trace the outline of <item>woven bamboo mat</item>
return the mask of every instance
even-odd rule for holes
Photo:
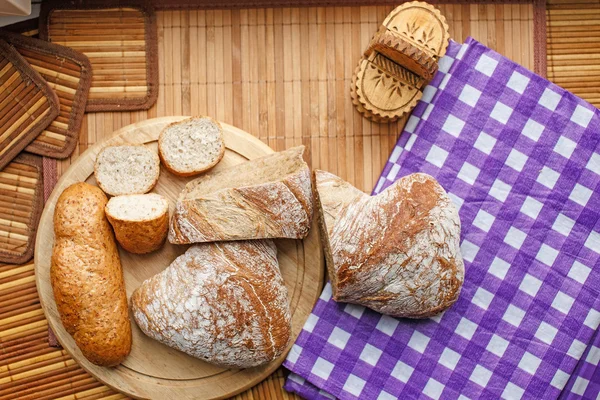
[[[137,0],[120,1],[114,0],[92,0],[74,4],[63,1],[48,1],[43,3],[40,15],[40,37],[57,44],[67,46],[88,56],[92,64],[94,70],[86,111],[146,110],[156,102],[157,88],[156,27],[154,10],[146,2]]]
[[[600,106],[600,55],[600,0],[549,0],[547,12],[547,41],[548,77],[557,84],[587,100],[597,107]]]
[[[0,32],[0,37],[12,45],[31,66],[48,84],[57,95],[59,103],[59,114],[37,137],[33,142],[26,147],[26,151],[40,155],[56,158],[64,158],[70,155],[77,143],[91,81],[92,72],[90,63],[87,57],[66,47],[54,44],[41,40],[7,32]]]

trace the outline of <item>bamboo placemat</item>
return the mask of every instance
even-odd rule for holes
[[[22,150],[38,136],[59,113],[58,99],[55,94],[41,77],[21,56],[12,46],[0,38],[0,171]]]
[[[153,8],[145,1],[90,0],[85,2],[45,1],[42,5],[40,16],[40,38],[73,48],[89,57],[94,71],[86,111],[146,110],[155,103],[157,96],[157,51],[156,22]]]
[[[20,154],[0,172],[0,262],[11,263],[20,263],[25,262],[32,258],[37,227],[43,206],[43,192],[42,161],[41,157],[28,154]],[[5,306],[0,299],[0,310]]]
[[[57,95],[59,103],[59,114],[37,137],[33,142],[26,147],[26,151],[44,156],[56,158],[64,158],[70,155],[77,143],[91,81],[92,72],[90,62],[86,56],[69,48],[21,35],[8,32],[0,32],[0,36],[15,48],[31,66],[35,70],[39,73]]]
[[[587,100],[598,108],[600,104],[600,0],[549,0],[547,12],[547,38],[548,78],[557,84]]]

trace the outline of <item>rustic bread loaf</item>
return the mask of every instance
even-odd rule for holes
[[[160,133],[158,143],[159,155],[165,167],[174,174],[182,176],[192,176],[208,170],[217,164],[225,154],[225,147],[222,128],[219,122],[209,117],[194,117],[170,124]]]
[[[167,345],[208,362],[228,367],[247,368],[265,364],[278,358],[286,348],[290,340],[291,320],[286,290],[279,270],[275,245],[270,240],[214,243],[194,245],[162,272],[147,280],[133,293],[131,300],[134,319],[140,328],[146,335]]]
[[[452,305],[458,297],[464,278],[464,266],[459,246],[460,234],[460,222],[457,211],[443,188],[429,175],[418,173],[401,178],[379,195],[372,197],[365,194],[331,173],[317,170],[314,175],[314,187],[327,266],[335,300],[363,305],[381,313],[397,317],[424,318],[437,314]]]
[[[54,228],[55,238],[50,270],[51,282],[58,311],[65,329],[73,338],[85,357],[94,364],[105,366],[116,366],[130,353],[132,338],[124,280],[119,255],[111,228],[105,217],[106,195],[98,188],[86,183],[77,183],[64,190],[57,200],[54,216]]]
[[[110,146],[105,148],[98,154],[94,168],[94,173],[97,183],[104,192],[112,196],[131,194],[141,194],[149,192],[156,184],[158,180],[160,172],[160,161],[156,152],[142,145],[122,145],[118,146]]]
[[[310,172],[302,157],[304,146],[299,146],[288,150],[251,160],[197,179],[187,184],[177,201],[169,232],[169,242],[177,244],[181,244],[230,240],[261,239],[266,238],[302,238],[306,236],[310,227],[313,211]]]
[[[131,253],[142,254],[151,252],[161,247],[166,239],[169,223],[169,207],[168,200],[159,194],[149,193],[150,194],[116,196],[109,200],[105,209],[107,218],[113,227],[116,238],[123,248]]]

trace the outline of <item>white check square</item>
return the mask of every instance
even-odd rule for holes
[[[423,393],[435,400],[439,399],[444,389],[444,385],[432,378],[430,378],[425,386],[423,390]]]
[[[551,111],[555,111],[561,99],[561,95],[555,92],[548,88],[546,88],[538,102],[542,106],[550,110]]]
[[[398,320],[392,317],[384,315],[382,315],[379,321],[376,326],[376,329],[391,337],[394,333],[399,323]]]
[[[580,375],[575,381],[571,390],[571,392],[578,395],[583,396],[588,386],[590,381],[588,379],[582,378]]]
[[[475,88],[467,84],[462,90],[459,96],[459,100],[472,107],[475,107],[482,93],[482,92]]]
[[[382,350],[381,350],[374,346],[370,344],[366,344],[364,348],[359,357],[361,360],[372,366],[375,366],[379,360],[382,354]]]
[[[497,141],[495,138],[486,133],[482,131],[479,135],[475,143],[474,142],[474,147],[486,154],[489,155],[494,147]]]
[[[327,380],[334,367],[332,363],[320,357],[318,357],[316,361],[311,370],[312,374],[317,376],[322,379]]]
[[[545,166],[544,166],[541,171],[536,180],[539,183],[550,189],[553,189],[560,176],[559,173]]]
[[[551,305],[551,307],[559,311],[564,314],[568,314],[575,300],[575,299],[568,295],[560,291],[558,291]]]
[[[502,202],[504,202],[508,196],[512,188],[511,186],[497,178],[490,189],[489,194],[496,199]]]
[[[319,321],[319,317],[318,317],[314,314],[311,313],[307,319],[303,327],[303,330],[307,331],[312,333],[314,328],[318,322]]]
[[[491,77],[496,68],[498,64],[498,61],[493,59],[488,56],[484,54],[480,58],[477,63],[475,67],[475,69],[479,71],[485,75],[489,77]]]
[[[497,102],[492,111],[490,117],[494,119],[503,124],[506,124],[512,115],[513,109],[506,105],[500,102]]]
[[[539,340],[548,345],[551,345],[558,331],[559,330],[546,322],[542,322],[538,328],[534,336]]]
[[[494,297],[494,295],[488,291],[481,287],[479,287],[475,293],[475,294],[471,302],[485,310],[487,310],[492,301]]]
[[[504,321],[518,328],[520,325],[525,315],[525,311],[511,304],[508,307],[502,318]]]
[[[435,145],[433,145],[429,151],[426,157],[426,161],[440,168],[443,166],[449,154],[447,151]]]
[[[572,342],[572,343],[568,351],[567,352],[568,355],[578,360],[580,359],[587,346],[586,345],[586,344],[576,339]]]
[[[575,149],[577,145],[574,141],[562,135],[558,140],[553,150],[557,153],[568,159],[570,158]]]
[[[329,337],[327,341],[334,346],[342,350],[345,348],[348,341],[351,335],[347,332],[337,327],[335,327]]]
[[[391,373],[391,376],[404,383],[407,383],[411,376],[414,371],[414,368],[406,364],[401,361],[398,361],[395,366]]]
[[[504,280],[505,277],[509,268],[510,268],[510,264],[507,262],[497,257],[495,257],[491,264],[489,270],[488,268],[488,272],[500,279]]]
[[[554,223],[553,224],[552,229],[566,237],[571,233],[571,231],[575,224],[574,220],[562,214],[558,214]]]
[[[589,364],[598,365],[600,362],[600,348],[593,345],[592,345],[588,354],[586,358],[586,362],[591,363]]]
[[[586,168],[591,171],[599,175],[600,175],[600,155],[596,153],[592,153],[592,154],[586,165]]]
[[[472,263],[480,249],[480,247],[473,243],[465,239],[461,245],[460,249],[464,260],[468,261]]]
[[[584,244],[584,246],[597,253],[600,253],[600,233],[599,233],[595,231],[591,231],[588,236]]]
[[[423,334],[415,330],[409,341],[407,345],[414,350],[422,354],[424,353],[427,346],[430,340],[430,338]]]
[[[354,396],[359,397],[366,383],[366,381],[352,374],[350,374],[347,379],[343,387],[343,390],[353,395]]]
[[[542,360],[534,355],[526,351],[523,355],[518,365],[518,368],[534,376],[542,361]]]
[[[496,218],[491,214],[487,212],[482,209],[480,209],[477,214],[472,224],[485,232],[489,232]]]
[[[446,132],[455,137],[458,137],[465,125],[465,122],[454,116],[450,114],[447,118],[445,122],[442,127],[442,130]]]
[[[433,98],[438,89],[431,85],[427,85],[423,91],[423,94],[421,98],[421,101],[428,103],[432,103],[431,102]]]
[[[586,206],[589,200],[593,193],[593,191],[582,185],[577,183],[569,195],[569,199],[584,207]]]
[[[486,350],[500,358],[503,356],[509,344],[508,341],[495,334],[493,334],[491,339],[486,347]]]
[[[583,285],[587,279],[592,269],[578,261],[575,261],[569,271],[567,276],[572,279]]]
[[[395,396],[385,391],[381,391],[378,397],[377,396],[377,400],[396,400],[399,399]]]
[[[459,335],[468,340],[471,340],[473,336],[477,329],[478,325],[464,317],[463,317],[455,329],[455,333]]]
[[[417,138],[417,135],[413,135],[410,135],[405,145],[405,150],[410,151]]]
[[[461,357],[460,354],[447,347],[446,347],[442,353],[438,362],[440,364],[449,369],[453,372]]]
[[[526,155],[516,149],[512,149],[507,158],[505,164],[509,166],[515,170],[521,172],[526,163],[528,159]]]
[[[572,115],[570,120],[586,129],[594,114],[593,111],[581,105],[577,105],[577,106]]]
[[[461,168],[458,174],[458,178],[471,185],[473,185],[480,173],[480,169],[473,165],[467,162],[465,162]]]
[[[477,365],[474,369],[469,379],[470,380],[475,383],[482,387],[486,387],[488,383],[492,376],[492,371],[491,371],[480,365]]]
[[[531,197],[527,196],[520,210],[520,212],[535,220],[538,217],[539,213],[543,207],[543,203]]]
[[[527,273],[526,273],[518,289],[531,296],[535,298],[542,284],[542,281],[535,277]]]
[[[304,349],[296,344],[294,344],[290,350],[287,357],[287,361],[291,362],[292,363],[296,363],[302,351]]]
[[[519,94],[523,94],[526,88],[530,81],[529,78],[516,71],[514,71],[509,80],[507,86]]]
[[[550,384],[554,387],[560,390],[562,390],[570,377],[570,375],[559,369],[560,370],[557,370]]]
[[[516,385],[511,382],[509,382],[501,395],[501,398],[507,400],[520,400],[522,397],[524,393],[524,389]]]
[[[360,319],[363,313],[364,313],[365,307],[354,304],[347,303],[343,311],[358,319]]]
[[[464,200],[455,194],[451,192],[448,192],[448,195],[456,207],[456,208],[460,210],[461,207],[464,202]]]
[[[545,128],[543,125],[529,118],[521,132],[521,133],[529,138],[534,141],[537,142],[541,136]]]
[[[407,122],[405,126],[405,130],[410,133],[414,133],[415,130],[420,120],[421,119],[417,117],[413,115],[412,115]]]
[[[545,244],[542,244],[535,258],[539,261],[546,265],[551,267],[554,263],[559,253],[559,251]]]
[[[526,233],[513,226],[509,229],[503,241],[515,249],[519,250],[527,237]]]
[[[584,319],[584,324],[593,330],[597,329],[600,323],[600,312],[592,308],[588,313],[585,320]]]

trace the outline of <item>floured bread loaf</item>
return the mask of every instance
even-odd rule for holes
[[[457,300],[464,278],[464,266],[459,246],[460,234],[460,222],[457,211],[445,191],[434,178],[425,174],[413,174],[400,179],[377,196],[371,197],[331,173],[317,170],[314,175],[315,181],[314,187],[328,271],[333,290],[333,296],[336,301],[360,304],[382,313],[397,317],[422,318],[434,315],[446,309]]]
[[[222,128],[219,122],[209,117],[194,117],[185,120],[173,123],[164,128],[159,137],[158,143],[159,155],[165,166],[172,173],[182,176],[192,176],[208,170],[217,164],[224,157],[225,149]]]
[[[104,192],[112,196],[131,194],[141,194],[149,192],[156,184],[158,180],[160,172],[160,163],[159,158],[156,152],[142,145],[121,145],[119,146],[110,146],[103,149],[97,156],[94,168],[94,173],[97,183]]]
[[[304,146],[299,146],[285,151],[254,159],[197,179],[187,184],[179,197],[172,219],[168,238],[171,243],[182,244],[228,240],[238,240],[272,238],[289,238],[298,239],[307,236],[310,227],[313,211],[310,172],[302,157]]]
[[[190,355],[218,365],[239,368],[249,368],[273,361],[281,355],[290,341],[291,321],[286,289],[279,270],[275,245],[270,240],[203,244],[190,247],[186,253],[176,259],[167,269],[144,282],[133,294],[131,300],[134,319],[143,332],[150,337]]]

